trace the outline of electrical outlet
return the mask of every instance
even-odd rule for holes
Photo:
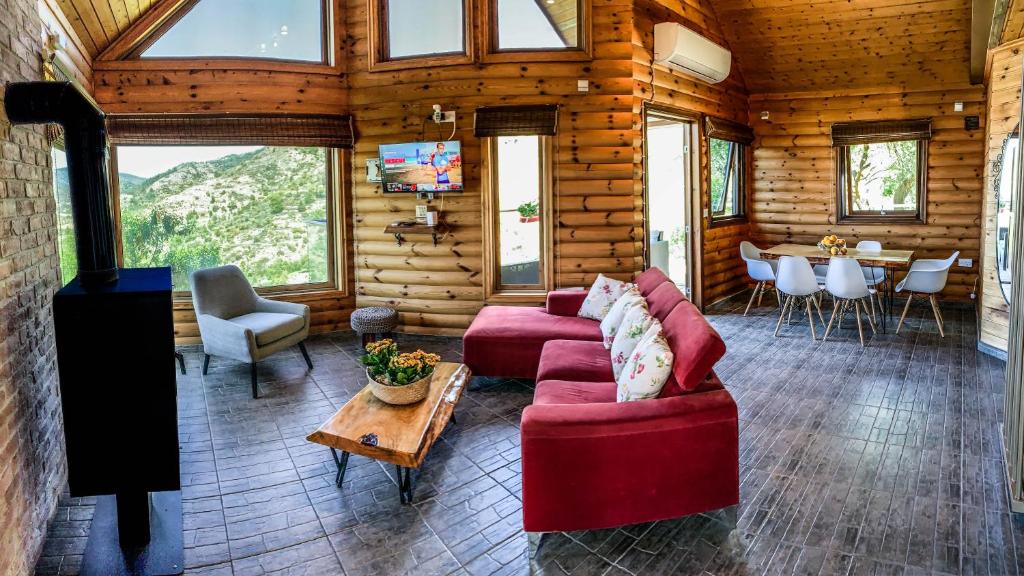
[[[443,111],[443,117],[442,122],[448,122],[452,123],[456,122],[456,111]]]
[[[960,258],[958,261],[958,267],[969,268],[973,267],[973,259],[967,258]]]
[[[583,79],[579,79],[577,82],[577,88],[578,92],[589,92],[589,80]]]

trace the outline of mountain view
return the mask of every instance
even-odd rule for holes
[[[231,154],[211,160],[182,162],[150,178],[133,175],[130,167],[121,163],[119,176],[122,241],[125,267],[172,266],[175,290],[188,290],[188,276],[193,270],[230,263],[240,266],[255,287],[325,282],[328,276],[326,167],[325,150],[317,148],[262,147],[242,154]],[[58,199],[62,275],[66,283],[75,275],[74,245],[66,167],[55,170]]]

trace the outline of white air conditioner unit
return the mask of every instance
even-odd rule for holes
[[[654,62],[696,77],[709,83],[719,83],[728,77],[731,67],[731,52],[697,33],[677,23],[667,22],[656,24],[654,32],[655,41]]]

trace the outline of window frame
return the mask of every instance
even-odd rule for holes
[[[335,0],[320,0],[321,8],[321,57],[320,61],[276,58],[269,57],[225,56],[220,55],[200,56],[175,56],[171,57],[157,56],[145,57],[141,55],[190,12],[202,0],[188,0],[150,31],[133,43],[120,59],[159,63],[192,62],[204,61],[209,63],[228,64],[228,68],[249,68],[258,63],[268,63],[273,67],[284,70],[307,71],[314,71],[326,68],[336,68],[335,57],[335,47],[338,41],[335,37]],[[107,54],[104,50],[99,59]]]
[[[747,222],[748,218],[749,178],[750,161],[750,146],[742,142],[719,136],[707,135],[704,139],[707,157],[707,169],[703,172],[707,182],[707,218],[709,228]],[[739,147],[741,157],[736,160],[739,164],[737,172],[739,181],[736,190],[737,197],[734,201],[736,211],[731,214],[719,216],[715,215],[712,203],[712,177],[711,144],[712,139],[730,143]]]
[[[498,0],[481,0],[483,8],[482,44],[484,48],[481,60],[485,62],[498,63],[503,62],[588,61],[593,59],[592,26],[592,9],[590,0],[577,0],[577,46],[569,48],[499,48],[499,31]]]
[[[927,223],[926,213],[927,199],[928,157],[929,140],[922,138],[908,138],[900,141],[917,141],[917,210],[913,213],[906,211],[887,213],[883,211],[851,211],[852,202],[848,186],[850,175],[850,145],[835,146],[835,155],[834,162],[836,169],[835,177],[836,189],[837,223],[894,223],[923,224]],[[894,140],[881,137],[877,141],[871,140],[857,143],[865,145],[886,143]]]
[[[369,50],[368,51],[368,67],[370,71],[388,71],[415,68],[469,64],[474,61],[473,11],[473,0],[462,0],[463,10],[463,52],[424,54],[394,58],[390,56],[388,30],[388,0],[367,0]]]
[[[553,287],[554,270],[553,227],[552,219],[553,189],[552,163],[553,157],[553,136],[535,135],[539,139],[540,195],[540,283],[533,285],[511,285],[501,284],[500,261],[499,251],[501,246],[498,204],[499,185],[498,142],[499,136],[481,138],[483,150],[482,196],[483,250],[484,264],[483,273],[484,297],[486,302],[501,303],[528,303],[543,302]]]
[[[328,235],[327,258],[328,262],[327,281],[320,283],[292,284],[253,288],[258,294],[266,296],[277,296],[334,293],[346,296],[348,283],[345,259],[347,208],[345,198],[347,187],[342,168],[350,159],[349,153],[346,149],[322,147],[325,151],[326,165],[325,164],[327,203],[326,210]],[[111,191],[111,208],[114,214],[116,254],[118,267],[124,267],[123,232],[121,223],[120,190],[117,151],[120,146],[111,144],[108,163],[109,176]],[[175,289],[172,294],[174,301],[191,303],[191,291]]]

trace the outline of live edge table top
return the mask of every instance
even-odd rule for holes
[[[893,268],[900,268],[908,266],[913,259],[914,251],[906,250],[859,250],[855,248],[849,248],[845,257],[853,258],[863,265]],[[761,251],[762,256],[773,258],[784,256],[802,256],[815,264],[827,263],[830,255],[826,252],[813,245],[787,244],[781,244]]]
[[[420,402],[402,406],[390,405],[378,400],[367,386],[350,399],[346,404],[316,431],[308,436],[307,440],[346,452],[361,455],[407,468],[418,468],[432,445],[451,419],[453,411],[470,379],[470,371],[465,365],[453,363],[439,363],[435,368],[426,398]]]

